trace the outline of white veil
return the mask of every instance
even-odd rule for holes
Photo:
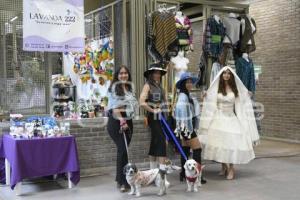
[[[200,135],[205,135],[210,125],[217,110],[217,97],[220,77],[223,72],[229,69],[234,76],[238,92],[238,96],[235,101],[235,112],[240,123],[245,133],[249,135],[253,143],[259,141],[259,136],[255,119],[254,114],[252,103],[247,89],[234,71],[230,67],[226,66],[222,68],[213,81],[207,92],[206,96],[203,102],[203,106],[200,121]]]

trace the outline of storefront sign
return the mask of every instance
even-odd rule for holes
[[[85,35],[84,28],[84,17],[83,0],[23,0],[23,50],[30,51],[38,51],[61,52],[84,52],[84,39]]]

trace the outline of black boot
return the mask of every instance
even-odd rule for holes
[[[185,172],[184,165],[186,161],[184,157],[181,155],[181,167],[180,178],[180,182],[183,182],[185,178]],[[189,155],[190,157],[190,147],[183,146],[182,148],[184,153],[188,159]]]
[[[201,157],[202,149],[200,148],[198,149],[193,150],[193,159],[200,164],[202,164]],[[205,184],[208,182],[204,179],[203,175],[203,171],[202,173],[201,180],[201,184]]]

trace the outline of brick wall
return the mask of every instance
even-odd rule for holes
[[[265,112],[265,116],[262,122],[262,135],[267,136],[296,140],[300,140],[300,92],[299,88],[300,84],[300,0],[252,0],[250,6],[250,14],[256,21],[258,31],[255,37],[257,45],[257,50],[251,55],[255,63],[262,66],[262,72],[257,90],[256,100],[264,104]]]
[[[194,52],[189,52],[186,56],[189,60],[190,61],[188,65],[188,70],[193,73],[193,74],[198,75],[199,68],[200,58],[202,51],[202,47],[203,29],[203,22],[201,21],[197,21],[192,23],[193,37]]]
[[[106,126],[104,127],[99,125],[104,123],[98,121],[101,119],[87,119],[89,120],[84,120],[79,125],[76,121],[71,123],[71,132],[76,138],[79,156],[80,166],[81,172],[81,176],[86,176],[97,175],[107,173],[112,171],[116,165],[116,147],[106,130]],[[139,120],[134,120],[134,128],[133,135],[129,149],[129,159],[133,162],[137,164],[141,168],[148,168],[149,166],[148,152],[150,144],[150,133],[148,129],[144,127],[143,121]],[[168,151],[168,157],[177,163],[179,158],[178,155],[175,155],[171,145]]]
[[[106,126],[101,125],[105,125],[104,118],[99,119],[85,119],[78,121],[71,121],[71,134],[76,137],[77,146],[80,164],[81,176],[88,176],[99,175],[108,173],[115,172],[116,160],[116,147],[106,130]],[[149,128],[145,128],[142,120],[134,120],[134,130],[133,135],[129,149],[129,158],[132,162],[136,163],[139,168],[149,168],[149,164],[148,153],[150,142],[150,133],[148,129]],[[173,150],[173,146],[169,144],[168,152],[168,156],[174,163],[178,164],[179,160],[178,154],[175,154]],[[0,123],[0,138],[2,134],[9,131],[9,123]]]

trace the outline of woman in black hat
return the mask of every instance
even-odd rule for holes
[[[166,138],[162,129],[161,124],[159,120],[159,113],[162,113],[167,108],[166,103],[165,93],[161,85],[161,77],[166,74],[166,70],[162,69],[159,64],[152,64],[148,70],[144,72],[144,76],[147,80],[142,90],[140,98],[140,104],[147,112],[147,121],[151,131],[151,140],[149,152],[150,160],[150,168],[152,169],[157,168],[157,160],[159,163],[160,168],[164,168],[165,161],[166,157]]]
[[[180,138],[183,150],[186,156],[189,157],[191,148],[193,151],[193,159],[201,165],[201,151],[202,153],[201,145],[196,132],[199,126],[200,109],[200,105],[196,98],[192,97],[191,92],[193,86],[198,80],[197,78],[193,77],[188,73],[183,73],[180,78],[180,79],[176,84],[177,89],[179,89],[179,94],[175,109],[176,128],[175,130],[176,136]],[[185,160],[183,156],[181,156],[181,162],[182,170],[180,174],[180,179],[182,182],[185,177],[185,171],[183,167],[185,163]],[[207,182],[201,176],[201,183],[204,184]]]

